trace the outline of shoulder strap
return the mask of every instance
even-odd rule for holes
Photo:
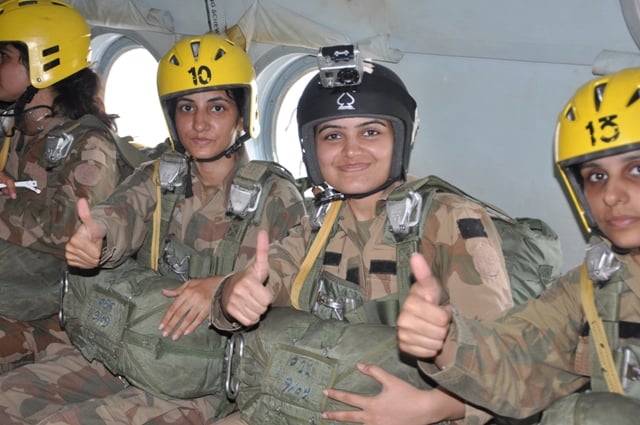
[[[586,263],[584,263],[581,269],[581,295],[583,307],[591,330],[593,341],[590,346],[595,348],[599,361],[599,368],[604,376],[607,388],[611,392],[621,394],[625,394],[617,372],[617,368],[613,358],[611,347],[609,343],[603,322],[598,313],[595,301],[593,288],[594,284],[589,277]],[[615,342],[617,346],[617,337]]]
[[[2,146],[0,149],[0,171],[4,171],[8,158],[10,143],[11,138],[10,133],[12,132],[10,132],[4,137]],[[11,128],[13,127],[13,123],[12,123],[7,126],[7,128]]]
[[[338,215],[341,209],[343,201],[339,200],[332,203],[324,219],[323,223],[309,248],[298,273],[293,283],[290,295],[291,303],[295,309],[302,310],[301,304],[302,302],[301,295],[304,284],[307,280],[310,272],[314,269],[316,273],[314,273],[314,278],[319,270],[323,252],[326,247],[327,241],[336,221]]]
[[[284,168],[275,162],[254,160],[244,165],[237,171],[232,183],[229,196],[228,212],[234,216],[222,240],[216,250],[217,261],[213,272],[218,275],[225,275],[233,271],[238,252],[250,225],[259,225],[262,217],[264,204],[272,186],[275,182],[274,175],[295,182],[293,176]]]
[[[385,232],[385,241],[396,244],[396,272],[398,299],[401,305],[406,298],[411,284],[411,277],[410,258],[412,254],[420,251],[420,243],[426,220],[432,205],[432,200],[436,193],[441,192],[457,193],[468,197],[459,189],[434,175],[404,183],[393,190],[388,197],[386,206],[389,225]]]
[[[184,191],[181,186],[174,187],[173,190],[163,190],[160,175],[160,168],[161,158],[154,160],[153,181],[156,186],[156,199],[157,199],[152,221],[152,229],[150,237],[148,238],[138,252],[138,262],[144,265],[148,256],[150,268],[157,271],[159,266],[160,246],[160,241],[162,236],[166,235],[169,223],[177,200],[184,196]]]

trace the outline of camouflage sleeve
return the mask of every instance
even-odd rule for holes
[[[290,294],[294,281],[301,270],[301,266],[307,254],[308,241],[311,234],[311,227],[308,218],[305,218],[302,223],[291,230],[289,235],[282,241],[271,245],[269,253],[269,262],[270,268],[269,277],[267,285],[271,289],[274,294],[274,299],[272,304],[275,306],[291,306]]]
[[[107,228],[107,235],[100,266],[115,267],[132,255],[140,248],[147,234],[157,202],[157,187],[153,180],[153,162],[147,162],[139,167],[117,187],[113,193],[104,201],[92,207],[91,212],[95,219],[104,223]]]
[[[284,238],[289,232],[289,230],[301,222],[302,218],[306,215],[304,200],[297,187],[291,182],[274,174],[273,177],[274,181],[267,196],[260,222],[260,228],[266,230],[269,234],[269,241],[278,241]]]
[[[439,370],[431,363],[421,363],[422,369],[444,387],[472,403],[486,408],[500,415],[519,418],[524,418],[536,413],[560,397],[574,392],[588,382],[587,378],[574,372],[574,360],[584,317],[580,306],[579,269],[576,269],[555,283],[538,298],[511,310],[493,322],[470,319],[456,312],[448,339],[457,344],[454,363]]]
[[[485,208],[454,194],[439,194],[434,197],[431,211],[425,223],[426,228],[423,238],[422,251],[446,290],[448,301],[464,314],[471,317],[492,318],[499,316],[503,311],[513,306],[508,275],[502,253],[500,237],[492,220],[487,213]],[[488,421],[491,417],[488,413],[467,404],[465,418],[454,423],[459,424],[482,424]]]
[[[501,312],[513,306],[508,275],[501,247],[501,239],[495,226],[484,207],[452,194],[438,194],[434,198],[430,213],[426,220],[422,244],[422,252],[445,289],[448,301],[462,313],[470,317],[487,318],[497,317]]]
[[[116,146],[99,132],[89,132],[85,138],[76,141],[64,163],[56,175],[56,181],[49,185],[49,193],[43,189],[41,194],[21,190],[16,200],[5,200],[0,216],[0,237],[16,244],[52,254],[64,259],[64,246],[75,230],[77,223],[77,213],[76,206],[78,197],[86,198],[92,203],[105,199],[117,185],[120,176],[116,160],[117,150]]]

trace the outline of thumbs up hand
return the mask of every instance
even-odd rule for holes
[[[102,247],[104,238],[107,232],[106,226],[102,223],[95,220],[91,215],[88,201],[83,198],[79,198],[77,204],[78,216],[81,222],[81,224],[65,246],[65,256],[68,264],[72,266],[87,269],[95,268],[99,265]]]
[[[258,323],[262,314],[267,310],[273,299],[273,294],[270,289],[264,286],[269,274],[268,252],[269,248],[268,234],[264,231],[260,231],[258,235],[256,254],[252,263],[243,270],[235,273],[223,287],[221,300],[222,308],[225,314],[245,326],[250,326]]]
[[[413,254],[410,260],[411,267],[416,280],[412,286],[404,303],[400,314],[397,320],[397,327],[398,345],[400,350],[419,358],[431,358],[437,356],[443,347],[452,318],[452,312],[449,306],[441,307],[439,303],[442,291],[442,287],[432,274],[429,266],[421,254]]]

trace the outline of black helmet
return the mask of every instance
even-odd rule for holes
[[[405,180],[408,170],[410,154],[417,126],[417,109],[415,100],[410,95],[401,79],[392,70],[380,65],[367,64],[368,69],[363,73],[361,84],[328,88],[323,87],[319,74],[312,78],[302,93],[297,106],[297,117],[302,154],[309,178],[314,185],[320,185],[325,182],[319,167],[315,145],[315,128],[319,123],[338,118],[367,116],[384,118],[391,121],[394,134],[394,145],[392,163],[388,181]]]

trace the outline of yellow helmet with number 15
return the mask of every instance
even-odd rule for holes
[[[555,160],[558,171],[587,232],[591,233],[597,226],[583,194],[579,165],[587,161],[606,156],[613,155],[640,148],[640,68],[629,68],[611,74],[593,79],[579,88],[560,113],[555,133]]]

